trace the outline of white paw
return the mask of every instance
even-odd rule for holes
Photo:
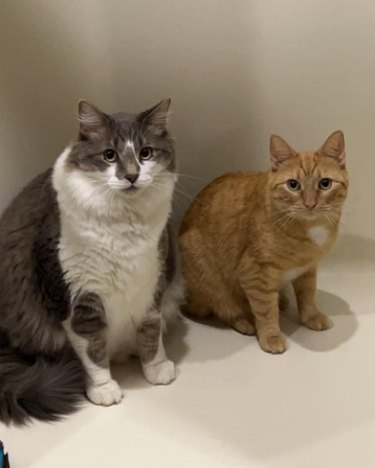
[[[152,365],[153,364],[144,365],[143,368],[144,374],[147,380],[151,383],[155,385],[166,385],[175,380],[176,376],[175,366],[173,362],[169,360],[167,360],[160,363]]]
[[[87,390],[87,396],[91,402],[97,405],[108,406],[119,403],[123,397],[123,392],[115,380],[111,380],[105,384],[94,386],[90,386]]]

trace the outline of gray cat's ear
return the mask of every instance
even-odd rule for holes
[[[287,161],[297,156],[296,152],[284,139],[277,135],[271,135],[270,140],[270,150],[272,169],[273,171],[277,171],[280,166]]]
[[[78,104],[78,120],[80,124],[80,135],[86,138],[90,136],[95,137],[101,137],[106,130],[106,128],[108,121],[108,116],[93,105],[84,100],[80,100]]]
[[[329,158],[334,159],[338,166],[344,169],[345,167],[345,144],[344,135],[341,130],[337,130],[330,135],[318,151],[318,153],[324,156]]]
[[[138,120],[146,125],[155,127],[161,129],[166,130],[168,124],[168,120],[170,113],[171,100],[172,99],[168,98],[163,100],[151,108],[143,112],[138,115]]]

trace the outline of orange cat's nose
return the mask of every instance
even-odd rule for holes
[[[308,209],[311,210],[315,208],[317,203],[312,201],[313,202],[304,202],[304,206]]]

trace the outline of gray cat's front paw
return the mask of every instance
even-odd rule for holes
[[[95,386],[90,386],[87,390],[87,396],[89,400],[93,403],[97,405],[106,406],[110,406],[118,403],[122,400],[123,396],[123,390],[119,386],[116,381],[112,380],[104,384]]]
[[[167,360],[157,364],[153,364],[145,365],[143,367],[144,374],[146,379],[151,383],[155,385],[166,385],[172,382],[176,377],[176,372],[174,362]]]

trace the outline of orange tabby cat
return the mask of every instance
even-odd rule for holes
[[[188,315],[201,319],[213,313],[242,334],[257,334],[261,349],[273,353],[283,353],[287,347],[279,326],[279,293],[287,282],[292,281],[296,296],[301,322],[312,330],[323,330],[332,326],[331,320],[317,309],[314,298],[316,290],[317,263],[332,248],[337,236],[342,206],[347,194],[348,176],[345,167],[344,137],[342,131],[335,131],[318,151],[297,153],[280,136],[271,136],[270,147],[272,168],[267,172],[227,174],[213,181],[194,200],[184,218],[180,231],[179,242],[187,291],[187,304],[185,310]]]

